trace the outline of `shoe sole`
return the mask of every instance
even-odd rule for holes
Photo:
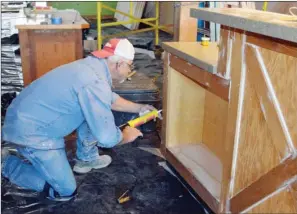
[[[89,172],[93,169],[98,169],[106,167],[111,164],[109,163],[110,164],[100,166],[98,167],[85,167],[81,168],[81,167],[74,166],[73,171],[80,174],[84,174]]]

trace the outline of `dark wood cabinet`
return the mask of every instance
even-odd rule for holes
[[[61,65],[69,63],[79,59],[83,58],[83,46],[82,29],[89,28],[89,24],[81,18],[80,21],[75,24],[69,23],[66,21],[60,25],[20,25],[16,26],[19,31],[20,48],[21,54],[22,66],[24,82],[24,86],[26,86],[49,71]]]

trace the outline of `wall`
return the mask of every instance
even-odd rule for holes
[[[86,16],[84,15],[91,16],[96,15],[97,13],[97,2],[48,2],[48,4],[58,9],[74,9],[80,12],[81,15]],[[102,9],[102,15],[105,16],[113,16],[114,14],[114,12],[104,9]],[[117,2],[115,1],[111,2],[105,2],[103,3],[115,9],[117,4]]]
[[[297,7],[297,2],[291,1],[293,2],[268,2],[267,7],[267,11],[274,12],[278,13],[289,14],[289,8],[292,7]],[[262,10],[263,2],[255,2],[256,8],[258,10]],[[294,10],[293,12],[295,12]]]

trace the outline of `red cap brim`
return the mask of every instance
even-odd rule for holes
[[[105,50],[101,49],[103,50],[100,50],[92,52],[93,55],[99,58],[105,58],[111,56],[115,55],[114,54]]]

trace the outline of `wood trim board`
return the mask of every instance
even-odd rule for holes
[[[163,118],[162,122],[161,141],[161,152],[165,157],[166,149],[166,127],[167,115],[167,111],[168,95],[167,97],[168,89],[167,91],[168,85],[168,75],[169,57],[169,53],[165,51],[164,54],[163,63],[164,67],[163,82],[163,93],[162,104],[163,114],[162,112]]]
[[[259,34],[248,32],[247,35],[247,43],[248,43],[264,48],[280,53],[295,57],[297,58],[297,44],[292,42],[287,41],[266,36],[261,35]]]
[[[277,110],[277,107],[279,102],[276,97],[273,96],[274,92],[273,88],[270,88],[268,82],[270,82],[269,76],[265,77],[264,73],[266,68],[261,66],[259,61],[262,55],[257,56],[257,49],[250,46],[246,44],[246,61],[249,66],[249,69],[247,73],[247,76],[255,89],[258,99],[258,100],[261,105],[262,112],[270,130],[271,135],[274,139],[275,145],[282,159],[283,158],[287,158],[288,154],[293,152],[294,146],[287,126],[285,122],[283,114]]]
[[[218,202],[209,192],[192,174],[171,152],[169,149],[166,149],[166,153],[165,156],[166,160],[173,165],[176,170],[185,180],[196,192],[212,210],[212,211],[217,212],[218,210],[219,203]]]
[[[290,179],[292,183],[293,182],[292,178],[297,179],[296,175],[297,173],[297,157],[293,158],[291,157],[274,168],[247,187],[232,198],[230,203],[231,205],[231,209],[232,213],[237,213],[244,210],[255,203],[259,201],[280,188],[281,187],[290,183]]]
[[[24,60],[22,60],[22,66],[24,82],[24,86],[28,85],[34,78],[35,80],[34,74],[35,73],[30,71],[34,70],[32,67],[34,63],[30,62],[35,58],[31,57],[28,61],[28,57],[32,56],[31,55],[30,40],[30,33],[31,31],[20,29],[19,32],[20,48],[22,59],[26,59]]]
[[[204,88],[218,96],[223,99],[227,101],[229,100],[229,91],[230,81],[216,75],[208,72],[194,65],[189,64],[188,62],[178,57],[171,54],[170,53],[169,60],[169,66],[173,68],[177,71],[188,77],[197,83]]]

